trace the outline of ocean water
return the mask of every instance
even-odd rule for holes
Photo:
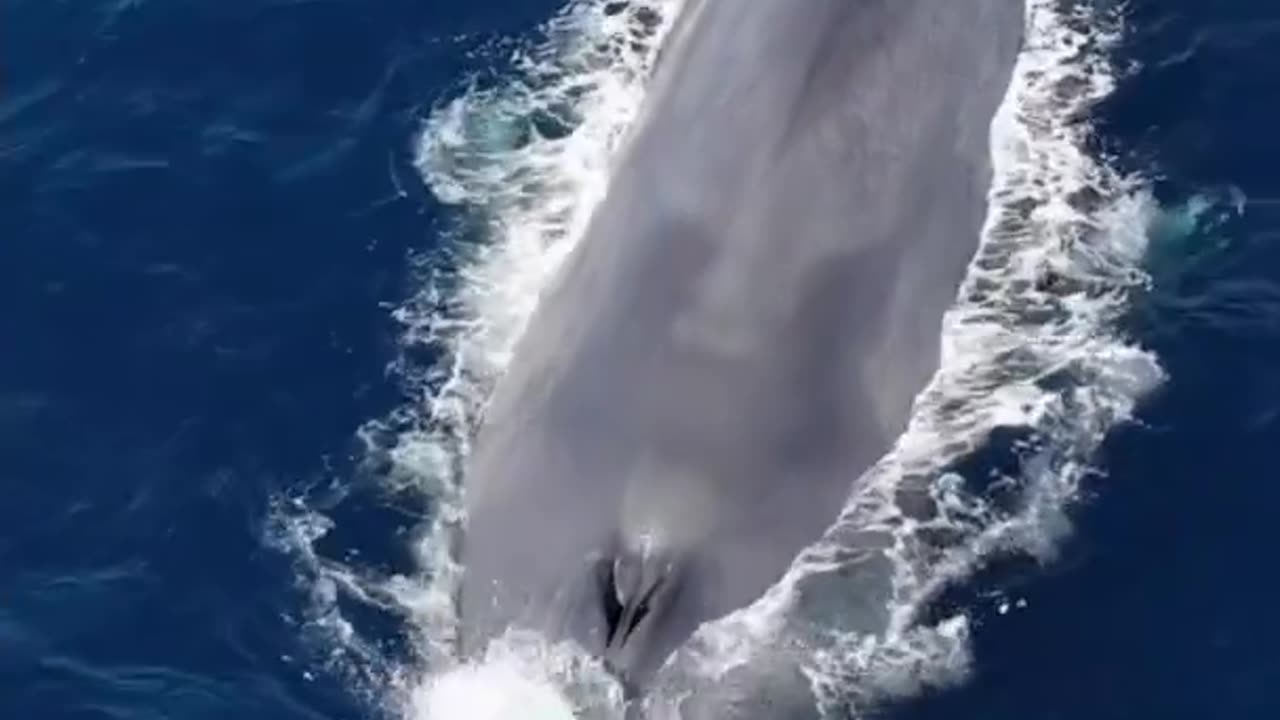
[[[451,537],[457,518],[458,469],[483,400],[542,284],[568,250],[608,178],[608,161],[643,95],[643,79],[678,2],[361,2],[0,0],[0,473],[8,491],[0,503],[0,716],[19,718],[475,718],[619,716],[616,687],[573,652],[514,637],[480,663],[461,666],[451,652]],[[1034,38],[1006,107],[992,226],[992,296],[963,295],[947,331],[953,360],[927,397],[960,403],[961,413],[940,415],[929,401],[874,488],[927,476],[947,511],[934,521],[957,538],[938,550],[913,529],[895,538],[900,574],[890,631],[872,642],[839,624],[840,601],[856,601],[856,586],[833,583],[820,546],[762,603],[701,634],[662,680],[669,697],[765,682],[752,669],[762,641],[800,625],[793,598],[816,596],[835,637],[810,638],[800,659],[825,716],[1036,718],[1277,718],[1280,709],[1280,643],[1270,519],[1280,499],[1269,460],[1280,430],[1280,162],[1279,9],[1261,0],[1143,0],[1085,5],[1033,0]],[[1019,294],[1020,271],[1049,267],[1063,281],[1048,294]],[[886,507],[866,496],[848,520],[881,520]],[[945,464],[920,465],[945,445]]]

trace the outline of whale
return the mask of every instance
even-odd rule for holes
[[[862,474],[884,456],[907,425],[914,402],[940,364],[941,328],[979,244],[991,180],[990,132],[1024,36],[1023,0],[688,0],[666,36],[642,102],[578,243],[547,285],[485,407],[465,469],[458,603],[461,648],[472,655],[509,629],[525,629],[575,644],[601,660],[633,693],[641,693],[665,661],[703,624],[752,603],[781,578],[798,554],[834,522]]]

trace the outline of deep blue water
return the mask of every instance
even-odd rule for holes
[[[411,166],[414,135],[431,102],[492,59],[476,48],[524,32],[557,9],[554,0],[272,2],[265,0],[114,1],[0,0],[0,479],[0,718],[364,718],[375,712],[351,686],[325,673],[299,626],[306,607],[288,557],[263,543],[274,497],[338,479],[362,483],[353,465],[355,429],[399,404],[402,390],[387,369],[398,353],[390,311],[415,289],[406,257],[437,242],[442,220]],[[1141,422],[1111,435],[1073,537],[1050,567],[1004,562],[958,593],[959,603],[993,589],[1027,599],[1027,608],[999,616],[977,601],[976,672],[968,683],[891,710],[905,718],[1280,718],[1280,581],[1275,574],[1273,517],[1280,500],[1271,454],[1280,437],[1280,253],[1280,9],[1264,0],[1132,0],[1124,54],[1143,63],[1100,111],[1100,143],[1135,168],[1159,172],[1158,195],[1172,209],[1200,196],[1211,202],[1192,234],[1157,238],[1152,260],[1155,288],[1134,307],[1131,330],[1158,353],[1171,379],[1141,410]],[[388,568],[408,562],[397,530],[411,523],[373,495],[370,503],[347,506],[343,542]]]
[[[331,678],[307,681],[306,649],[295,620],[302,607],[287,558],[263,546],[271,496],[342,472],[356,428],[400,400],[385,367],[396,354],[388,308],[410,292],[405,252],[435,242],[429,199],[411,166],[413,138],[427,105],[476,63],[465,52],[489,39],[522,32],[554,11],[555,2],[432,3],[409,0],[291,3],[256,0],[177,2],[65,2],[5,0],[0,5],[0,337],[0,471],[6,492],[0,504],[0,716],[8,718],[351,718],[367,715],[358,700]],[[370,537],[399,549],[396,539],[369,522]]]

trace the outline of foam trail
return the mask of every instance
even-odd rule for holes
[[[1087,471],[1090,456],[1109,429],[1129,418],[1137,402],[1164,377],[1154,355],[1126,341],[1116,326],[1132,292],[1146,283],[1141,268],[1152,204],[1139,179],[1120,176],[1085,151],[1089,127],[1078,120],[1114,87],[1107,51],[1120,33],[1119,21],[1053,0],[1028,1],[1026,46],[1019,58],[1008,93],[992,125],[993,183],[982,241],[955,306],[944,319],[942,362],[930,386],[918,397],[910,426],[887,457],[858,483],[839,521],[795,562],[787,576],[753,606],[704,627],[668,667],[665,690],[654,702],[655,715],[701,717],[701,706],[760,696],[758,664],[777,677],[780,665],[805,678],[824,718],[858,716],[866,703],[963,678],[969,664],[967,620],[962,614],[929,627],[918,623],[919,613],[938,590],[1001,552],[1022,551],[1048,556],[1069,527],[1066,513]],[[986,446],[994,429],[1023,428],[1027,439],[1011,448],[1018,471],[992,482],[955,473],[952,466]],[[880,593],[866,581],[888,566],[894,582]]]
[[[458,624],[453,599],[460,571],[451,551],[462,517],[460,470],[489,392],[505,366],[542,289],[581,236],[590,212],[606,190],[610,163],[643,99],[644,85],[681,1],[649,0],[621,3],[594,0],[573,3],[546,26],[544,43],[516,52],[515,77],[493,88],[475,88],[434,111],[421,134],[417,165],[438,200],[460,206],[462,221],[448,246],[449,257],[423,257],[424,292],[396,313],[405,328],[405,346],[430,349],[433,361],[421,368],[406,362],[401,368],[421,399],[389,422],[370,427],[371,440],[394,430],[394,442],[384,449],[399,482],[411,484],[432,498],[436,512],[418,543],[423,577],[395,579],[389,589],[410,611],[425,650],[422,664],[428,679],[408,695],[408,712],[413,716],[473,717],[446,713],[438,695],[482,678],[521,695],[527,689],[508,672],[489,673],[484,667],[517,668],[564,693],[581,718],[594,706],[619,707],[622,700],[603,688],[614,681],[595,665],[563,648],[542,647],[536,639],[512,636],[493,646],[482,664],[458,667],[453,656]],[[530,658],[562,668],[551,673]]]

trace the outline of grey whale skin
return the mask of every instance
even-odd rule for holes
[[[491,401],[466,470],[466,526],[460,551],[465,573],[459,595],[462,650],[471,654],[512,625],[579,642],[638,691],[697,625],[749,604],[780,578],[794,558],[836,519],[858,476],[881,457],[904,428],[913,400],[937,368],[942,316],[954,300],[979,238],[990,180],[989,125],[1009,83],[1024,27],[1022,0],[692,0],[666,40],[647,97],[581,242],[543,296]]]

